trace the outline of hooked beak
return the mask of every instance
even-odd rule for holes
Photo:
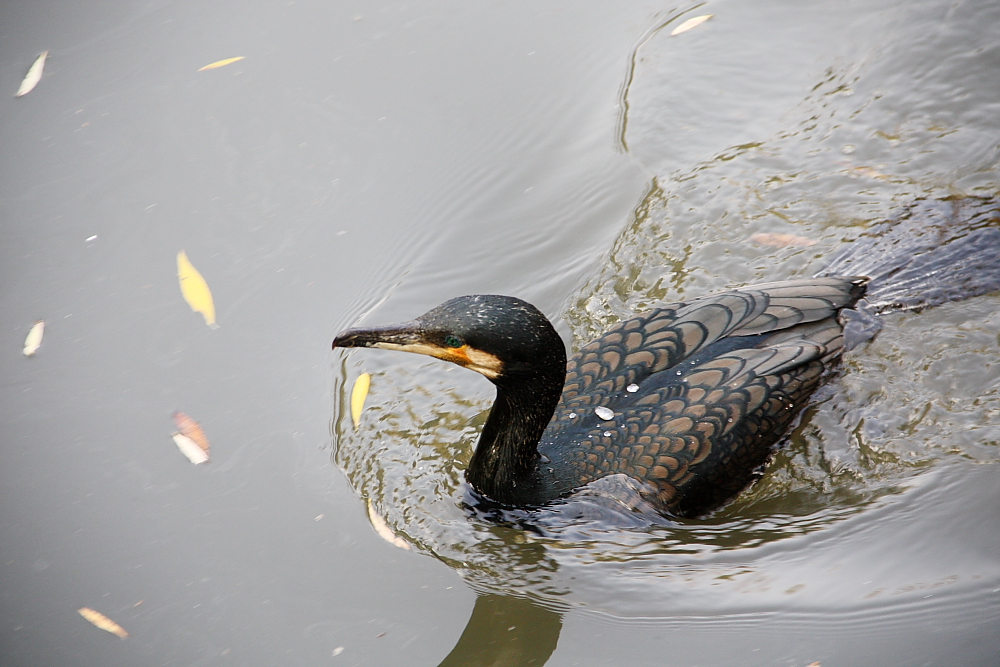
[[[337,335],[333,341],[332,348],[361,347],[370,347],[408,351],[422,352],[412,348],[416,346],[427,347],[423,340],[423,331],[417,323],[410,321],[402,324],[371,328],[357,328],[345,330]]]
[[[493,355],[465,345],[457,348],[446,347],[431,341],[427,333],[418,321],[412,321],[399,324],[380,327],[348,329],[337,335],[333,342],[332,348],[364,347],[403,351],[427,355],[457,364],[478,372],[493,380],[502,375],[503,365],[500,359]]]

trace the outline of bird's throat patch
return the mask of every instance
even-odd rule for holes
[[[495,379],[501,375],[503,371],[503,363],[499,358],[494,355],[464,344],[462,347],[452,350],[462,361],[455,361],[459,364],[476,371],[491,379]]]

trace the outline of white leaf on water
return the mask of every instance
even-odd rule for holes
[[[675,28],[673,30],[670,34],[671,36],[675,36],[690,30],[700,25],[714,16],[714,14],[708,14],[691,18],[683,22]]]
[[[370,499],[367,502],[368,515],[371,523],[377,534],[383,539],[393,545],[405,550],[410,550],[410,545],[394,533],[383,518],[376,511]]]
[[[78,608],[78,613],[94,625],[99,628],[115,635],[124,640],[130,635],[122,626],[103,614],[87,607]]]
[[[199,464],[207,462],[209,458],[208,454],[194,441],[181,433],[175,433],[171,436],[180,450],[193,464]]]
[[[36,321],[25,339],[23,352],[25,356],[33,356],[37,351],[41,345],[44,331],[44,320]]]
[[[49,52],[44,50],[36,59],[29,69],[18,90],[14,97],[19,97],[24,95],[31,91],[35,87],[42,77],[44,66]]]

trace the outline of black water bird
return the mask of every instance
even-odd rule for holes
[[[845,348],[845,325],[849,340],[870,337],[878,328],[877,311],[922,307],[1000,289],[1000,231],[995,200],[965,203],[945,206],[947,238],[905,233],[906,224],[886,226],[874,246],[859,242],[854,251],[832,261],[832,268],[868,267],[873,278],[856,275],[833,275],[748,286],[680,303],[667,304],[619,323],[567,361],[564,344],[547,318],[534,306],[510,296],[476,295],[455,298],[409,322],[391,326],[347,330],[336,336],[332,347],[368,347],[422,353],[483,373],[496,387],[496,398],[465,475],[469,484],[486,499],[507,507],[537,507],[582,490],[606,496],[628,508],[675,517],[698,516],[715,509],[745,489]]]

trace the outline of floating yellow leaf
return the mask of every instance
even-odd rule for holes
[[[25,356],[33,356],[37,351],[41,345],[44,331],[44,321],[39,320],[34,323],[25,340],[23,352]]]
[[[202,67],[197,71],[202,71],[214,69],[222,67],[244,59],[244,56],[240,56],[217,61]]]
[[[36,59],[29,69],[18,90],[14,97],[19,97],[24,95],[31,91],[35,87],[42,77],[44,66],[49,52],[44,50]]]
[[[217,328],[215,317],[215,308],[211,292],[203,277],[187,258],[186,253],[182,249],[177,256],[178,276],[183,297],[192,309],[194,311],[202,314],[207,325],[211,328]]]
[[[180,434],[191,440],[204,452],[206,459],[210,454],[210,444],[201,426],[193,419],[184,413],[176,410],[173,414],[174,420]]]
[[[817,244],[816,240],[801,236],[785,233],[756,233],[750,236],[750,240],[761,245],[763,245],[780,248],[791,246],[798,247],[807,247]]]
[[[691,18],[683,22],[675,28],[673,30],[669,35],[674,36],[686,32],[700,25],[714,16],[714,14],[708,14]]]
[[[180,433],[175,433],[171,435],[175,443],[182,453],[193,463],[197,465],[208,461],[210,456],[192,439]]]
[[[128,638],[129,634],[124,628],[103,614],[87,607],[83,607],[77,610],[83,617],[97,627],[108,632],[116,635],[122,639]]]
[[[351,395],[351,413],[353,422],[356,429],[360,427],[360,421],[365,401],[369,391],[371,376],[367,373],[362,373],[356,380],[353,387]]]
[[[377,534],[383,539],[393,545],[405,550],[410,550],[410,545],[402,539],[395,535],[384,519],[376,511],[370,499],[367,502],[368,515],[371,523]]]

